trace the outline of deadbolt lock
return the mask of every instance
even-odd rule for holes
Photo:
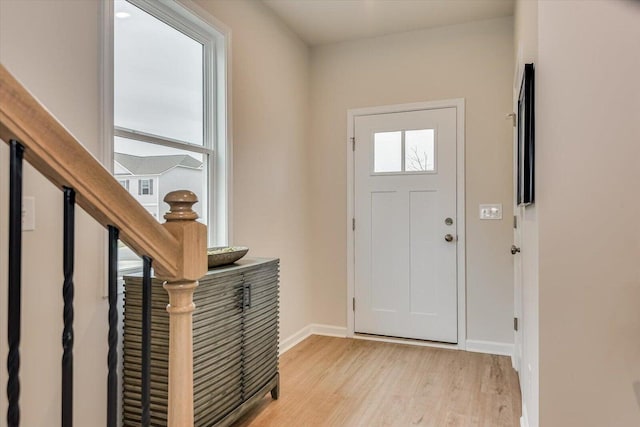
[[[444,222],[445,222],[445,224],[449,226],[453,224],[453,219],[449,217],[447,218],[446,218]]]

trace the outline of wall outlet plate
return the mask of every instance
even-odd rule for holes
[[[502,220],[502,204],[480,204],[479,209],[479,215],[481,220]]]

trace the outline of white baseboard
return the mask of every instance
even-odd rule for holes
[[[281,340],[279,344],[279,354],[281,355],[305,339],[311,335],[311,325],[307,325],[297,332],[290,336],[286,338]]]
[[[466,350],[470,352],[475,352],[492,354],[508,356],[512,357],[514,348],[514,345],[510,343],[494,342],[490,341],[472,340],[466,339]]]
[[[347,327],[342,327],[330,325],[318,324],[311,324],[311,335],[319,335],[335,337],[340,337],[345,338],[347,335]]]
[[[279,355],[283,354],[305,339],[312,335],[319,335],[346,338],[346,327],[342,327],[330,325],[318,324],[309,324],[294,334],[280,341],[279,350]]]

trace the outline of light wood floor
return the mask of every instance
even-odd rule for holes
[[[521,412],[518,379],[508,357],[433,348],[350,339],[312,336],[285,353],[280,360],[280,399],[274,402],[268,394],[251,412],[237,422],[233,427],[264,426],[302,427],[311,426],[463,426],[518,427]]]

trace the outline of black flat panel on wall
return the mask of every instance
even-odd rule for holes
[[[535,130],[534,99],[534,64],[525,64],[523,76],[518,102],[518,116],[517,125],[518,136],[517,141],[518,163],[517,186],[517,201],[519,206],[527,206],[535,202],[535,146],[534,142]]]

